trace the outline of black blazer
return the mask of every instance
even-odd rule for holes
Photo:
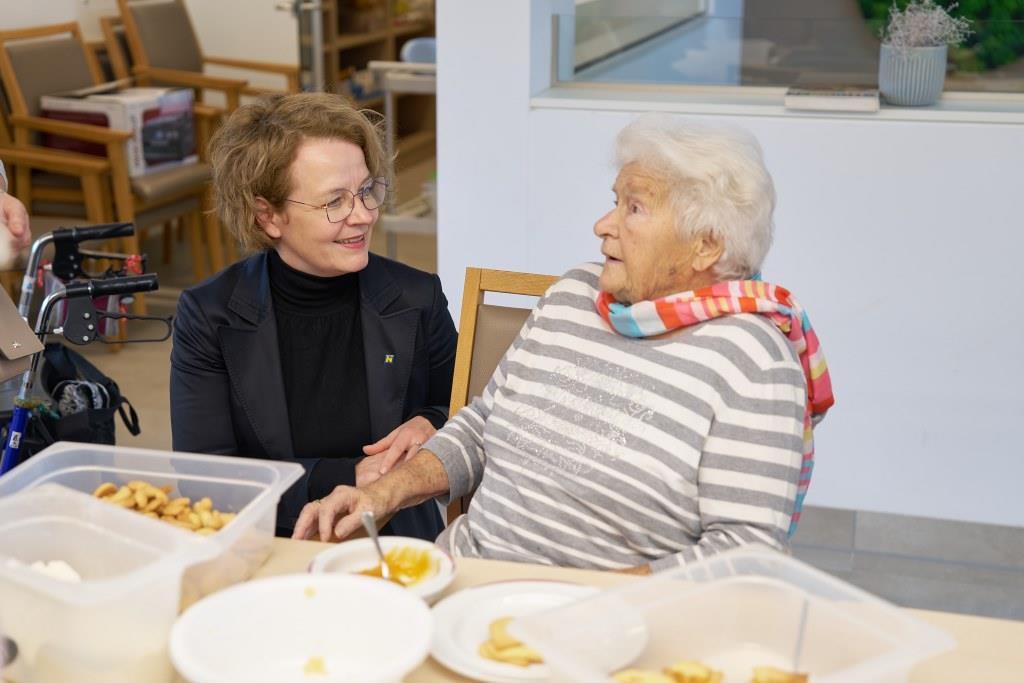
[[[311,473],[335,472],[341,483],[352,483],[354,474],[340,474],[338,464],[353,470],[355,460],[336,461],[295,457],[292,443],[279,356],[275,315],[270,292],[267,252],[262,252],[235,264],[210,279],[182,292],[174,325],[170,388],[173,449],[180,451],[237,455],[302,463],[306,474],[283,496],[278,511],[278,527],[290,531],[310,495]],[[372,254],[366,268],[359,272],[360,310],[368,389],[371,435],[374,442],[414,415],[424,415],[438,428],[447,420],[457,336],[438,277]],[[389,525],[391,533],[434,539],[444,526],[434,500],[398,512]]]

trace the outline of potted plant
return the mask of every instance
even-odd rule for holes
[[[879,90],[889,104],[916,106],[928,105],[936,102],[943,90],[946,70],[948,46],[960,44],[971,32],[969,20],[950,16],[949,12],[958,6],[954,3],[947,9],[929,0],[910,0],[902,10],[894,3],[890,10],[889,21],[883,30],[879,69]]]

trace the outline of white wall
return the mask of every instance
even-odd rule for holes
[[[86,40],[101,40],[102,36],[97,17],[118,14],[117,0],[0,0],[0,29],[11,29],[73,21],[79,22]]]
[[[817,432],[817,466],[807,502],[812,504],[1024,526],[1024,453],[1016,431],[1024,416],[1024,353],[1024,305],[1004,293],[1016,291],[1024,226],[1020,205],[1024,126],[782,117],[718,117],[746,127],[760,138],[779,193],[776,241],[765,269],[766,278],[790,287],[808,308],[829,361],[838,403]],[[591,224],[609,207],[614,170],[609,163],[612,138],[634,113],[530,108],[530,94],[544,89],[548,69],[530,60],[531,48],[543,51],[551,2],[441,0],[438,6],[439,270],[455,316],[459,309],[464,268],[469,265],[558,274],[579,261],[600,258]]]
[[[278,0],[185,0],[204,53],[209,55],[295,65],[299,63],[297,22],[290,12],[275,10]],[[248,79],[253,86],[282,89],[286,86],[282,76],[210,66],[208,73]]]

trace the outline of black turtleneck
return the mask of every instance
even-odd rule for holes
[[[298,458],[322,458],[309,477],[309,500],[325,497],[338,484],[354,485],[354,467],[363,456],[361,448],[370,442],[371,435],[365,362],[360,315],[358,273],[331,277],[318,277],[296,270],[285,263],[274,249],[269,251],[269,270],[283,380],[294,454]]]

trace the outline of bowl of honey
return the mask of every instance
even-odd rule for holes
[[[450,556],[431,542],[411,537],[393,536],[381,536],[379,540],[389,568],[390,580],[422,598],[428,603],[435,601],[455,577],[455,564]],[[336,573],[359,574],[381,578],[380,562],[371,540],[366,538],[343,542],[317,555],[310,566],[310,573]]]

